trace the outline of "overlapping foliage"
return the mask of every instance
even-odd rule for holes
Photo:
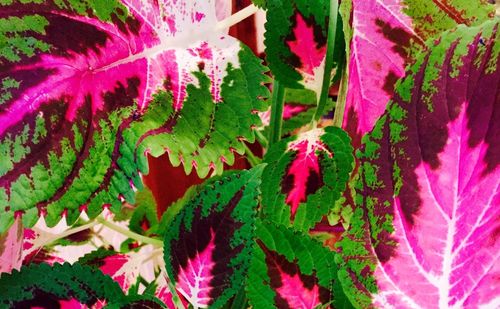
[[[0,299],[0,307],[93,308],[111,307],[194,308],[494,308],[499,306],[500,242],[497,236],[500,225],[500,126],[499,19],[494,16],[494,7],[485,0],[316,0],[255,0],[253,5],[231,16],[228,1],[84,0],[0,0]],[[155,182],[153,192],[146,185],[150,156],[165,158],[179,176],[195,172],[200,178],[177,201],[163,205],[157,191],[170,192],[171,187]],[[253,51],[228,34],[228,27],[256,11],[258,6],[267,13],[264,38],[266,67]],[[241,171],[224,171],[242,154]]]

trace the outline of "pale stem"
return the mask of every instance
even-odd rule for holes
[[[93,221],[86,224],[73,228],[67,230],[62,233],[54,235],[44,240],[43,239],[43,243],[35,245],[35,249],[31,249],[33,250],[37,250],[51,243],[60,239],[62,239],[74,234],[78,233],[91,228],[95,226],[99,222]]]
[[[162,247],[164,243],[160,240],[148,237],[138,234],[120,226],[108,221],[101,217],[98,217],[96,220],[100,223],[109,228],[115,231],[139,242],[153,245],[157,247]]]
[[[223,20],[219,21],[216,25],[215,29],[219,31],[226,29],[227,29],[254,14],[259,10],[253,3],[245,8],[230,16]]]
[[[172,295],[172,300],[174,303],[175,307],[181,309],[185,309],[185,307],[179,297],[176,289],[174,285],[170,279],[166,270],[165,265],[160,265],[161,272],[165,275],[167,283],[168,286]]]

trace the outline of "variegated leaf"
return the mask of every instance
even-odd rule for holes
[[[292,225],[298,229],[307,231],[325,216],[344,190],[352,168],[353,160],[352,148],[348,135],[338,127],[328,127],[324,129],[315,129],[283,140],[271,147],[265,158],[266,166],[262,183],[262,201],[263,211],[268,219],[288,226]]]
[[[164,239],[164,255],[167,272],[178,292],[184,296],[194,307],[203,308],[208,307],[219,308],[225,304],[229,298],[235,295],[243,285],[250,261],[254,231],[254,222],[257,209],[257,198],[259,193],[260,175],[262,171],[262,166],[258,166],[252,170],[235,172],[221,178],[209,180],[204,187],[180,212],[175,218]]]
[[[386,111],[369,135],[365,136],[362,150],[358,155],[360,162],[360,180],[357,186],[357,208],[354,212],[349,232],[339,244],[344,260],[340,274],[346,292],[352,301],[360,307],[374,306],[384,308],[496,308],[500,303],[498,294],[500,267],[500,241],[497,235],[500,228],[500,168],[499,163],[500,125],[500,70],[500,48],[499,23],[498,19],[473,28],[461,26],[455,31],[449,32],[432,44],[428,52],[421,54],[403,81],[399,83]]]
[[[16,216],[21,217],[24,225],[30,227],[44,214],[48,225],[53,226],[64,216],[70,226],[77,218],[84,208],[92,219],[101,212],[103,205],[110,204],[113,211],[118,211],[123,200],[133,203],[135,187],[141,188],[141,174],[148,171],[145,153],[149,152],[156,156],[166,151],[174,165],[183,164],[187,174],[194,168],[204,178],[212,169],[221,174],[224,163],[233,164],[234,152],[243,153],[242,140],[254,141],[252,128],[261,124],[256,112],[267,109],[261,99],[267,96],[265,69],[251,51],[216,27],[218,19],[227,15],[227,5],[219,1],[181,1],[177,2],[145,0],[81,1],[9,1],[0,2],[0,42],[8,42],[0,47],[0,231],[6,231]]]
[[[255,251],[251,266],[246,290],[251,304],[253,308],[290,308],[311,309],[323,306],[327,308],[350,308],[349,304],[346,299],[336,275],[335,254],[316,241],[307,236],[270,222],[258,222],[256,234],[257,238]]]

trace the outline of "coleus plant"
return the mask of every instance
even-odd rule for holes
[[[499,21],[488,1],[384,0],[259,0],[231,16],[231,1],[99,0],[0,0],[0,297],[0,307],[91,308],[111,307],[184,308],[471,308],[500,306],[500,240],[500,170]],[[172,190],[160,181],[151,185],[147,175],[156,166],[147,164],[151,157],[159,157],[182,170],[174,176],[196,173],[198,178],[179,200],[165,206],[155,193]],[[229,27],[260,10],[266,12],[264,60],[228,33]],[[246,159],[245,168],[225,172],[238,157]]]

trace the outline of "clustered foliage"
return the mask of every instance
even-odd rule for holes
[[[238,14],[231,15],[230,0],[105,0],[0,0],[0,308],[332,308],[494,308],[499,306],[500,230],[500,60],[500,24],[493,5],[484,0],[258,0]],[[229,27],[258,11],[266,16],[263,59],[227,32]],[[172,165],[163,179],[191,184],[175,202],[164,202],[161,195],[175,190],[154,177],[154,157]]]

